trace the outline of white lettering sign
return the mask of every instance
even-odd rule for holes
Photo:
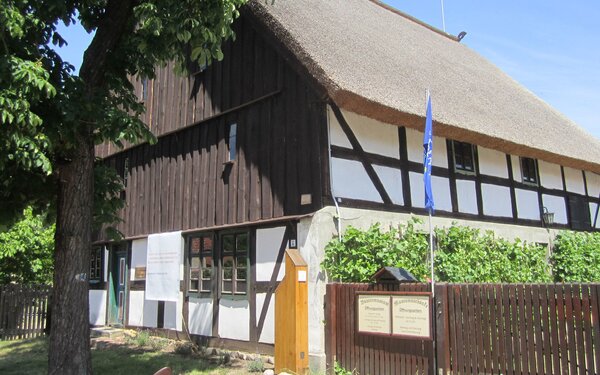
[[[147,300],[168,301],[178,301],[180,290],[180,267],[182,263],[183,245],[183,239],[180,232],[172,232],[168,233],[156,234],[148,236],[148,246],[146,276],[146,288],[145,297]]]

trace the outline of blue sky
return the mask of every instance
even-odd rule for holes
[[[535,94],[600,139],[600,0],[563,1],[553,0],[513,0],[495,1],[473,0],[444,0],[446,31],[455,35],[466,30],[467,35],[462,42],[484,56]],[[440,0],[385,0],[388,4],[430,24],[441,29],[442,25]],[[91,38],[80,28],[71,27],[62,33],[70,45],[60,52],[66,60],[79,68],[83,53]]]

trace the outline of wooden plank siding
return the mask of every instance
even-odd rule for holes
[[[159,140],[154,146],[146,143],[120,150],[108,145],[99,145],[95,153],[128,179],[123,195],[126,206],[119,215],[125,220],[116,227],[128,238],[175,230],[186,230],[257,221],[312,212],[322,207],[323,173],[322,166],[326,129],[326,104],[307,81],[287,61],[275,47],[242,18],[235,23],[237,38],[223,47],[225,58],[188,78],[173,75],[171,64],[158,69],[156,77],[148,83],[148,106],[143,118]],[[226,163],[229,151],[229,125],[237,123],[237,156],[234,163]],[[301,205],[301,194],[311,194],[312,203]],[[141,83],[136,80],[135,85],[141,96]],[[102,234],[95,241],[107,240]],[[127,160],[129,171],[123,170]]]

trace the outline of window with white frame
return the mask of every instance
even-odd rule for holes
[[[214,243],[212,234],[193,236],[189,238],[189,260],[188,283],[188,292],[211,293],[213,280],[214,263],[213,246]]]
[[[247,294],[248,276],[248,270],[249,242],[247,233],[236,233],[234,234],[224,234],[221,238],[221,255],[222,269],[221,273],[222,279],[222,293],[234,295],[237,294]]]
[[[531,158],[525,157],[521,157],[520,159],[522,179],[522,182],[529,184],[533,184],[537,185],[538,183],[537,160]]]
[[[457,172],[472,174],[476,174],[475,159],[475,155],[474,146],[469,143],[456,141],[452,141],[452,150],[453,154],[454,170]]]

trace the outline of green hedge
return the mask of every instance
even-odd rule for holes
[[[518,239],[512,242],[501,238],[497,238],[492,231],[486,231],[482,233],[479,230],[463,226],[453,226],[447,229],[436,229],[435,233],[438,243],[436,254],[436,278],[441,281],[456,282],[512,282],[516,283],[533,282],[546,282],[551,281],[550,268],[546,258],[547,248],[522,241]]]
[[[600,281],[600,233],[572,232],[566,231],[558,234],[554,242],[554,247],[551,259],[553,270],[554,280],[558,282],[596,282]]]
[[[448,229],[436,228],[435,233],[437,241],[435,273],[437,281],[458,282],[547,282],[552,281],[550,265],[546,258],[546,248],[519,240],[511,241],[495,237],[492,231],[481,232],[477,229],[454,225]],[[322,266],[331,280],[350,282],[366,282],[381,266],[395,266],[405,268],[422,281],[427,280],[429,275],[428,260],[428,235],[415,229],[415,225],[420,222],[414,218],[406,224],[383,231],[378,223],[364,231],[348,226],[341,243],[335,238],[326,246],[325,257]]]

